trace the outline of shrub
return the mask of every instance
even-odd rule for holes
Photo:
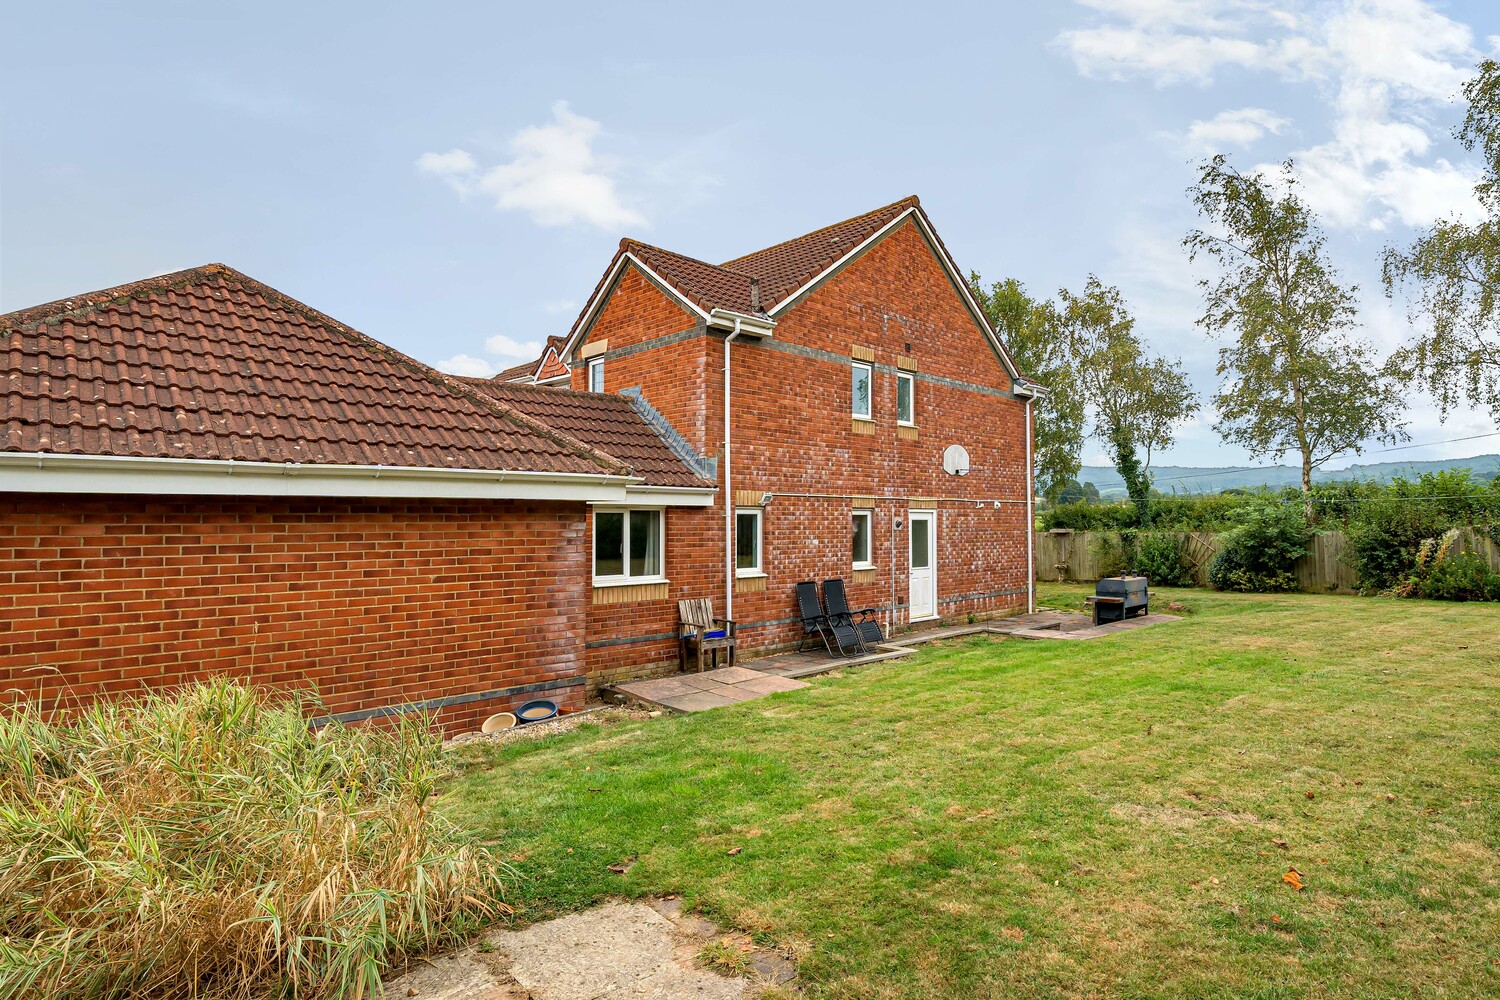
[[[1423,598],[1451,601],[1500,601],[1500,576],[1491,569],[1487,560],[1471,552],[1458,552],[1434,563],[1419,584],[1419,593]]]
[[[1141,535],[1136,546],[1135,569],[1149,579],[1152,584],[1169,587],[1190,586],[1193,582],[1188,558],[1187,535],[1168,531]]]
[[[177,695],[98,703],[74,718],[55,723],[24,707],[0,719],[0,996],[135,997],[352,997],[378,995],[380,973],[394,958],[459,935],[506,908],[497,900],[505,868],[488,854],[465,846],[454,829],[431,813],[429,800],[443,771],[441,746],[422,720],[400,719],[387,729],[328,726],[310,733],[300,702],[222,679],[197,685]]]
[[[1294,503],[1284,503],[1269,497],[1260,497],[1236,512],[1236,525],[1220,537],[1220,549],[1210,566],[1209,581],[1216,589],[1249,592],[1282,592],[1297,590],[1298,582],[1293,570],[1296,560],[1307,554],[1312,531],[1307,527],[1302,509]]]
[[[1100,578],[1121,575],[1132,569],[1135,561],[1135,531],[1097,533],[1090,543],[1090,550],[1095,569]]]
[[[1350,545],[1349,561],[1357,573],[1361,588],[1368,593],[1394,590],[1417,574],[1417,555],[1424,541],[1439,537],[1453,527],[1479,526],[1481,533],[1487,533],[1485,526],[1500,522],[1500,492],[1472,480],[1465,469],[1422,474],[1415,482],[1397,478],[1388,486],[1366,495],[1348,498],[1348,503],[1331,502],[1329,506],[1341,509]]]
[[[1134,504],[1078,502],[1058,505],[1040,514],[1042,530],[1067,529],[1078,531],[1120,531],[1137,527],[1138,513]]]

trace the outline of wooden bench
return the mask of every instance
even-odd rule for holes
[[[680,637],[679,642],[679,664],[682,671],[687,670],[689,645],[696,650],[697,673],[703,672],[705,653],[710,653],[713,668],[718,666],[718,650],[725,650],[728,665],[734,665],[736,624],[732,620],[714,617],[712,603],[710,599],[679,600]]]

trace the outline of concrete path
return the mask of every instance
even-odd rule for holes
[[[722,935],[714,923],[680,912],[680,900],[654,900],[650,904],[617,902],[530,926],[519,931],[499,930],[488,933],[477,946],[434,959],[384,985],[387,1000],[679,1000],[742,1000],[759,992],[750,979],[726,977],[698,967],[695,959],[706,943],[717,939],[744,950],[756,983],[785,983],[793,977],[795,968],[777,955],[755,948],[743,934]]]
[[[612,685],[612,690],[635,701],[683,712],[696,712],[757,698],[775,692],[808,686],[799,679],[855,666],[913,655],[919,644],[979,634],[1001,635],[1030,640],[1084,640],[1100,638],[1143,627],[1180,620],[1174,615],[1150,614],[1115,623],[1093,626],[1089,615],[1051,610],[974,624],[921,629],[898,635],[863,655],[845,658],[828,656],[825,650],[780,653],[746,660],[747,667],[737,666]]]
[[[632,699],[683,712],[701,711],[761,697],[775,692],[794,690],[808,686],[805,682],[735,666],[709,670],[702,673],[685,673],[667,677],[615,684],[612,689]]]

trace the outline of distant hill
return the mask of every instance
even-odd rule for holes
[[[1300,470],[1290,466],[1244,471],[1234,467],[1195,467],[1161,466],[1150,469],[1157,489],[1164,493],[1215,493],[1231,487],[1246,488],[1296,486],[1300,484]],[[1384,483],[1396,477],[1414,479],[1422,473],[1467,467],[1476,479],[1488,480],[1500,473],[1500,455],[1489,454],[1465,458],[1423,461],[1400,461],[1353,465],[1344,469],[1330,471],[1314,470],[1314,482],[1353,480],[1371,480]],[[1092,482],[1104,497],[1125,496],[1124,482],[1113,467],[1084,466],[1078,476],[1080,482]]]

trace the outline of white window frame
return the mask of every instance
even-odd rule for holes
[[[899,426],[916,427],[915,415],[916,407],[915,384],[916,380],[912,372],[896,371],[896,402],[897,422]],[[900,414],[900,396],[901,386],[904,381],[909,385],[908,397],[910,402],[910,416],[903,419]]]
[[[588,391],[600,393],[604,392],[604,360],[601,356],[589,360],[587,364]],[[597,375],[598,388],[595,388],[596,373]]]
[[[851,411],[854,419],[873,421],[874,381],[874,367],[872,363],[861,361],[853,361],[851,373]],[[853,373],[861,369],[865,371],[870,391],[866,393],[867,412],[861,413],[858,409],[858,394],[853,392]]]
[[[853,569],[874,569],[875,565],[873,557],[874,543],[874,528],[873,509],[864,509],[858,508],[852,510],[851,521],[851,554]],[[853,558],[852,546],[854,535],[853,521],[863,517],[866,521],[867,558],[863,561]]]
[[[735,554],[736,559],[735,574],[737,578],[754,578],[766,576],[765,569],[764,526],[764,510],[759,507],[738,507],[735,512],[736,539]],[[754,567],[739,567],[738,562],[739,519],[742,515],[755,517],[756,561]]]
[[[665,553],[666,520],[664,507],[610,507],[600,506],[594,508],[593,527],[591,534],[590,563],[593,585],[597,587],[628,586],[642,584],[670,582],[666,576]],[[647,576],[631,576],[630,571],[631,560],[629,523],[631,514],[637,512],[652,512],[658,517],[657,546],[657,565],[660,572]],[[595,572],[597,565],[597,536],[600,513],[618,513],[624,516],[622,535],[622,564],[623,574],[602,576]]]

